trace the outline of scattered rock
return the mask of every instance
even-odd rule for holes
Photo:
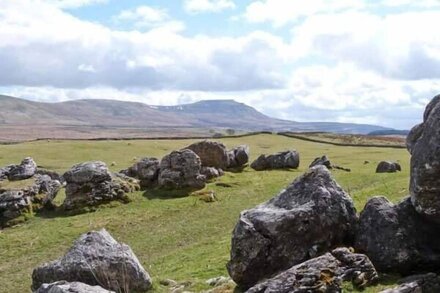
[[[8,174],[8,178],[10,181],[23,180],[30,178],[35,175],[35,174],[37,170],[37,165],[34,160],[30,157],[26,157],[20,164],[21,165],[15,165],[11,166],[9,171]]]
[[[398,282],[400,285],[392,289],[384,290],[379,293],[436,293],[440,292],[440,276],[433,273],[427,273],[429,274],[417,275],[411,276],[401,280]]]
[[[387,161],[381,161],[378,165],[376,169],[376,173],[394,173],[398,171],[401,171],[401,167],[399,163]]]
[[[29,185],[16,189],[0,189],[0,227],[6,227],[14,225],[24,221],[35,212],[40,210],[43,208],[49,208],[53,207],[52,202],[62,185],[57,181],[53,180],[48,176],[36,175],[34,179],[30,179],[31,181]]]
[[[277,196],[253,209],[242,212],[239,220],[233,232],[231,252],[231,259],[227,266],[230,276],[241,288],[249,288],[261,280],[313,257],[337,245],[349,244],[352,240],[354,228],[357,220],[356,211],[349,195],[332,179],[329,171],[323,165],[312,168],[296,180]]]
[[[258,171],[276,169],[280,169],[291,168],[295,169],[298,168],[300,160],[298,151],[284,151],[286,152],[281,152],[271,155],[265,156],[267,155],[261,155],[251,164],[251,168]]]
[[[209,279],[205,282],[210,286],[213,287],[217,287],[230,282],[231,280],[231,278],[222,276],[218,277],[217,277]]]
[[[407,138],[407,145],[412,155],[410,173],[411,173],[410,188],[411,200],[417,211],[424,216],[429,219],[440,223],[440,179],[438,175],[440,172],[440,148],[438,147],[440,143],[440,135],[438,130],[440,129],[440,95],[437,95],[427,106],[425,110],[423,123],[414,127]]]
[[[56,180],[63,184],[65,182],[63,177],[61,175],[54,171],[45,169],[43,168],[38,168],[35,174],[41,175],[45,175],[49,176],[52,180]]]
[[[90,286],[86,284],[78,282],[71,282],[71,283],[64,281],[61,281],[53,283],[40,285],[42,286],[33,293],[115,293],[114,291],[110,291],[103,288],[99,286]]]
[[[66,197],[62,206],[67,210],[73,210],[80,209],[87,206],[94,206],[116,200],[125,202],[130,201],[126,193],[133,191],[135,191],[130,188],[134,185],[124,180],[121,176],[111,174],[105,163],[97,161],[93,162],[87,162],[74,165],[70,170],[66,172],[63,176],[66,181]]]
[[[211,180],[215,178],[217,178],[224,175],[224,173],[222,169],[218,169],[214,167],[202,167],[200,173],[206,177],[206,180]]]
[[[355,240],[355,246],[356,250],[367,254],[373,263],[379,271],[392,272],[403,274],[408,274],[419,269],[424,271],[440,267],[440,237],[436,231],[440,231],[440,225],[427,221],[417,213],[409,198],[407,198],[396,205],[394,205],[384,197],[374,197],[367,202],[364,209],[361,213]]]
[[[228,157],[228,168],[239,168],[245,166],[249,161],[250,155],[250,151],[249,146],[245,145],[241,145],[237,147],[236,147],[231,150],[227,151]]]
[[[132,166],[126,170],[119,171],[126,175],[140,180],[140,184],[142,188],[147,188],[154,187],[157,183],[159,175],[159,167],[160,163],[158,159],[154,158],[147,158],[149,157],[141,159]]]
[[[297,265],[268,280],[257,285],[248,290],[247,293],[254,293],[275,292],[279,293],[302,292],[341,292],[341,285],[343,281],[351,281],[357,287],[362,289],[377,282],[378,275],[374,267],[366,255],[351,253],[348,248],[338,248],[331,252]]]
[[[192,144],[185,148],[191,150],[200,157],[201,162],[202,166],[209,167],[214,167],[218,169],[225,169],[229,166],[228,160],[228,156],[227,151],[225,145],[219,142],[203,140],[203,141]]]
[[[323,155],[325,156],[315,158],[313,162],[309,165],[310,168],[315,166],[322,165],[326,167],[328,168],[326,169],[332,169],[332,165],[330,161],[326,155]]]
[[[129,246],[119,243],[104,229],[97,231],[93,231],[82,235],[62,258],[42,265],[34,270],[32,276],[32,288],[35,290],[45,283],[50,283],[58,281],[81,282],[93,286],[99,285],[106,289],[118,292],[143,292],[151,288],[152,281],[149,275],[141,265]]]
[[[200,173],[201,169],[201,161],[198,155],[188,149],[178,151],[174,151],[168,155],[165,156],[161,161],[158,182],[159,187],[167,189],[181,189],[185,188],[196,189],[203,189],[205,186],[206,177]]]

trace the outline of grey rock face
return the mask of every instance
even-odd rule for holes
[[[249,161],[250,155],[250,151],[249,146],[245,145],[241,145],[228,151],[228,158],[229,156],[228,163],[228,168],[236,168],[245,166]]]
[[[284,151],[286,152],[281,152],[271,155],[265,156],[267,155],[262,155],[255,160],[251,165],[251,168],[258,171],[276,169],[280,169],[291,168],[295,169],[298,168],[300,160],[298,151]]]
[[[203,141],[192,144],[185,148],[191,150],[200,157],[201,162],[202,166],[209,167],[214,167],[220,169],[225,169],[229,166],[228,160],[228,156],[227,151],[225,145],[219,142],[205,140]]]
[[[376,173],[394,173],[398,171],[401,171],[401,167],[399,163],[386,161],[381,161],[378,165],[376,169]]]
[[[57,172],[45,169],[38,168],[35,174],[41,175],[45,175],[49,176],[52,180],[56,180],[60,182],[60,183],[64,183],[65,182],[63,177],[59,174]]]
[[[358,228],[355,239],[355,247],[357,251],[362,252],[368,255],[373,263],[379,271],[394,272],[403,274],[407,274],[419,269],[424,270],[434,269],[440,267],[440,236],[435,231],[440,231],[440,225],[427,221],[416,212],[409,198],[404,200],[395,206],[384,197],[374,197],[368,201],[364,209],[361,213]]]
[[[93,286],[99,285],[105,289],[112,290],[118,292],[144,292],[151,288],[152,281],[149,275],[141,265],[129,246],[117,242],[105,229],[98,231],[93,231],[82,235],[62,258],[42,265],[34,269],[32,276],[32,287],[35,291],[45,283],[52,283],[57,281],[80,282]]]
[[[28,179],[35,175],[35,173],[37,170],[37,165],[33,159],[29,157],[28,157],[24,159],[23,160],[20,165],[15,165],[11,167],[8,173],[8,179],[12,181]]]
[[[206,177],[200,173],[202,167],[200,158],[192,151],[188,149],[178,151],[174,151],[162,158],[160,165],[160,171],[158,181],[159,187],[167,189],[180,189],[184,188],[201,189],[205,187]]]
[[[313,257],[337,245],[349,244],[353,237],[352,233],[357,221],[356,211],[349,195],[332,179],[329,171],[323,166],[316,166],[297,179],[285,190],[267,202],[241,213],[240,218],[233,232],[231,252],[231,259],[227,267],[231,277],[241,288],[249,288],[261,280]]]
[[[14,166],[15,165],[10,165],[0,168],[0,181],[4,180],[8,178],[8,175],[10,171]]]
[[[297,265],[281,273],[276,276],[249,289],[246,293],[267,293],[271,292],[275,293],[310,292],[341,292],[341,285],[343,281],[351,281],[360,289],[373,284],[378,281],[378,275],[374,267],[366,255],[352,253],[346,248],[338,248],[331,252]]]
[[[126,170],[119,172],[128,176],[139,179],[141,187],[145,188],[149,188],[155,186],[157,182],[159,174],[159,167],[160,163],[158,159],[154,158],[147,158],[142,159],[134,164],[134,165]]]
[[[440,94],[430,102],[426,108],[424,115],[424,120],[422,124],[415,127],[410,133],[407,139],[407,145],[412,155],[411,160],[411,169],[410,192],[412,202],[418,212],[429,219],[440,223],[440,180],[438,174],[440,174],[440,148],[438,147],[440,143],[440,135],[438,131],[440,128]]]
[[[110,291],[103,288],[99,286],[90,286],[86,284],[79,282],[72,282],[61,281],[49,284],[44,284],[33,293],[115,293],[114,291]]]
[[[218,169],[213,167],[202,167],[200,173],[206,177],[206,180],[210,180],[224,175],[224,173],[222,169]]]
[[[309,165],[310,168],[315,166],[322,165],[328,168],[328,169],[332,169],[332,165],[330,161],[326,155],[323,155],[325,156],[315,158],[313,162]]]
[[[436,293],[440,292],[440,276],[433,273],[427,273],[429,274],[417,275],[411,276],[401,280],[398,282],[400,285],[392,289],[388,289],[379,293]]]
[[[46,208],[52,207],[52,201],[55,197],[62,186],[58,181],[54,180],[47,176],[36,175],[34,182],[30,183],[30,185],[19,189],[0,189],[0,227],[6,227],[26,220],[19,217],[29,215],[34,211],[37,211],[45,207]]]
[[[66,181],[66,198],[62,206],[67,210],[78,209],[87,206],[95,206],[104,203],[116,200],[125,202],[130,201],[126,193],[134,191],[137,188],[119,176],[113,175],[110,173],[105,163],[97,161],[95,162],[87,162],[74,165],[71,169],[64,174],[63,177]]]

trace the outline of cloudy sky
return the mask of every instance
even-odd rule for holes
[[[0,0],[0,93],[35,100],[51,102],[84,98],[98,98],[140,101],[150,104],[170,105],[206,99],[234,99],[252,106],[271,116],[300,121],[333,121],[377,124],[403,129],[409,128],[420,120],[424,105],[440,91],[440,0],[257,0],[4,0]]]

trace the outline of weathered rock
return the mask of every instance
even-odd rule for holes
[[[337,292],[341,292],[341,285],[343,281],[349,281],[353,282],[355,286],[361,289],[376,283],[378,279],[378,275],[374,267],[366,255],[351,253],[348,248],[338,248],[331,252],[297,265],[280,274],[249,289],[246,293],[267,293],[272,292],[276,293],[307,292],[326,292],[330,293]]]
[[[60,182],[62,185],[65,181],[64,179],[61,175],[54,171],[41,168],[37,168],[37,170],[35,174],[41,175],[45,175],[49,176],[52,180],[56,180]]]
[[[228,166],[228,156],[227,151],[225,145],[219,142],[205,140],[203,141],[192,144],[185,148],[191,150],[200,157],[201,162],[202,166],[209,167],[214,167],[220,169],[226,169]]]
[[[42,286],[33,293],[115,293],[115,291],[110,291],[99,286],[92,286],[79,282],[72,282],[61,281],[53,283],[40,285]]]
[[[53,180],[48,176],[36,175],[34,180],[26,186],[17,189],[0,189],[0,227],[5,227],[14,225],[24,221],[34,212],[41,210],[43,208],[48,208],[52,207],[52,202],[62,185],[57,181]]]
[[[34,160],[30,157],[26,157],[20,164],[21,165],[13,165],[10,169],[8,173],[8,179],[11,181],[22,180],[30,178],[35,175],[35,173],[37,169],[37,165]]]
[[[299,158],[299,153],[295,151],[284,151],[286,152],[281,152],[271,155],[265,156],[267,155],[261,155],[251,164],[251,168],[258,171],[276,169],[294,168],[292,169],[298,168],[300,159]]]
[[[14,166],[15,165],[10,165],[0,168],[0,181],[3,180],[7,179],[8,177],[8,175],[10,171]]]
[[[310,168],[315,166],[322,165],[328,168],[328,169],[332,169],[332,165],[330,161],[326,155],[323,155],[325,156],[315,158],[313,162],[309,165]]]
[[[93,286],[99,285],[106,289],[118,292],[144,292],[151,287],[152,281],[149,275],[142,266],[130,248],[127,244],[118,243],[105,229],[98,231],[93,231],[82,235],[62,258],[42,265],[34,270],[32,276],[32,288],[35,290],[45,283],[50,283],[58,281],[81,282]]]
[[[155,186],[157,182],[159,174],[159,167],[160,163],[158,159],[154,158],[147,158],[149,157],[141,159],[132,166],[126,170],[123,170],[119,173],[122,173],[128,176],[139,179],[141,187],[145,188],[149,188]]]
[[[436,293],[440,292],[440,276],[433,273],[427,273],[429,274],[417,275],[411,276],[401,280],[398,282],[400,285],[392,289],[388,289],[380,292],[381,293]]]
[[[436,231],[440,231],[440,225],[435,223],[426,221],[423,217],[418,214],[408,198],[407,198],[395,206],[384,197],[374,197],[368,201],[364,209],[361,213],[355,240],[355,247],[357,251],[367,254],[373,263],[379,271],[392,272],[403,274],[408,274],[419,269],[426,271],[427,270],[440,268],[440,236]]]
[[[245,145],[241,145],[237,147],[236,147],[231,150],[227,151],[228,157],[228,168],[237,168],[245,166],[249,161],[250,155],[250,153],[249,146]]]
[[[200,158],[192,151],[188,149],[178,151],[174,151],[161,159],[158,183],[159,187],[167,189],[181,189],[185,188],[194,189],[201,189],[205,187],[206,177],[200,173],[202,167]]]
[[[111,174],[105,163],[97,161],[95,162],[87,162],[74,165],[71,169],[64,174],[63,177],[66,181],[66,197],[62,206],[67,210],[74,210],[89,206],[94,206],[116,200],[124,202],[130,201],[126,193],[134,191],[136,189],[131,183],[126,181],[120,176]]]
[[[202,167],[200,173],[206,177],[206,180],[210,180],[224,175],[224,173],[222,169],[218,169],[214,167]]]
[[[398,171],[401,171],[401,167],[399,163],[387,161],[381,161],[378,165],[376,169],[376,173],[394,173]]]
[[[424,120],[422,124],[415,127],[410,133],[407,139],[407,144],[412,155],[411,160],[411,167],[410,172],[411,174],[410,187],[411,200],[417,211],[429,219],[440,223],[440,179],[438,175],[440,172],[440,148],[438,147],[440,143],[440,134],[438,130],[440,129],[440,95],[437,95],[427,106],[424,115]]]
[[[350,244],[357,219],[356,212],[350,197],[331,177],[330,172],[323,166],[318,166],[311,169],[295,181],[277,196],[253,209],[242,212],[233,233],[231,252],[231,259],[227,266],[230,276],[240,287],[249,288],[261,280],[313,257],[338,245]]]

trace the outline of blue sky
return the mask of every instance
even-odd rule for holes
[[[35,100],[51,102],[85,98],[115,99],[165,105],[192,102],[203,99],[233,99],[246,103],[271,116],[298,121],[330,121],[378,124],[403,129],[409,128],[420,121],[425,104],[440,91],[440,0],[337,0],[257,0],[166,0],[0,0],[0,93]]]

